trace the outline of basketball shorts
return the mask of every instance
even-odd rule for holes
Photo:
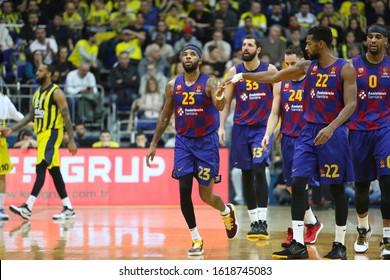
[[[298,137],[292,137],[285,135],[283,135],[281,139],[282,164],[283,174],[284,179],[286,183],[286,186],[291,186],[292,184],[292,175],[293,159],[296,145]],[[308,184],[310,186],[319,186],[319,182],[315,180],[312,178],[310,178]]]
[[[323,129],[327,125],[319,124],[313,124],[309,123],[303,128],[298,137],[293,161],[292,177],[305,177],[314,178],[322,184],[339,184],[345,182],[354,182],[352,159],[348,139],[346,126],[342,125],[335,130],[332,136],[325,144],[316,146],[314,143],[315,138],[321,129]]]
[[[0,175],[4,175],[10,173],[13,167],[11,163],[9,154],[8,149],[8,145],[6,141],[6,138],[0,138]]]
[[[355,131],[353,130],[349,131],[349,141],[351,149],[354,171],[356,182],[364,182],[373,181],[384,175],[390,175],[390,126],[381,129],[368,131]]]
[[[48,164],[48,169],[51,169],[53,167],[59,167],[60,165],[59,148],[61,144],[63,136],[63,130],[51,129],[42,132],[37,134],[38,151],[37,160],[37,165],[44,161]]]
[[[214,178],[218,178],[220,157],[219,156],[219,141],[218,134],[216,131],[201,138],[191,138],[177,134],[176,137],[174,152],[174,164],[173,177],[176,178],[192,173],[200,185],[209,186]]]
[[[270,163],[270,156],[273,138],[273,134],[271,137],[269,143],[267,147],[270,152],[265,152],[262,147],[261,142],[265,134],[266,127],[256,126],[243,126],[234,124],[232,130],[232,140],[230,149],[231,149],[233,165],[235,167],[244,170],[249,170],[253,168],[253,164],[266,162],[268,166]]]

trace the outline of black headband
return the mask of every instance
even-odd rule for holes
[[[199,58],[202,58],[202,52],[196,45],[192,44],[189,44],[187,45],[183,48],[182,53],[187,50],[192,50],[196,52],[198,54]]]
[[[376,24],[373,25],[368,28],[368,30],[367,34],[374,33],[379,33],[383,35],[384,37],[388,37],[388,32],[385,26],[380,25]]]

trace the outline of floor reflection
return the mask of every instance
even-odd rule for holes
[[[205,251],[202,257],[190,258],[186,255],[191,243],[190,236],[180,211],[179,207],[148,207],[114,207],[110,208],[92,207],[77,208],[77,219],[54,222],[50,218],[57,208],[35,208],[31,221],[25,221],[12,213],[8,222],[0,221],[0,259],[21,260],[129,260],[133,259],[164,260],[270,260],[272,252],[281,250],[281,242],[286,238],[286,229],[291,223],[290,218],[289,207],[277,207],[269,209],[268,219],[270,239],[266,240],[246,240],[246,234],[249,229],[249,221],[246,208],[238,206],[238,216],[240,223],[240,231],[236,240],[227,240],[223,223],[218,212],[206,206],[195,208],[198,227],[204,242]],[[346,245],[348,250],[348,259],[353,260],[380,259],[379,242],[381,238],[381,220],[377,218],[380,213],[373,210],[370,215],[370,221],[375,233],[371,236],[369,252],[357,255],[353,251],[353,246],[356,236],[356,214],[351,210],[347,227]],[[318,217],[324,224],[324,230],[320,233],[317,244],[308,246],[310,259],[319,260],[330,250],[334,235],[334,210],[317,212]]]

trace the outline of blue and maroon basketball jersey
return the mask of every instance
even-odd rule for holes
[[[201,73],[195,83],[190,86],[186,86],[183,74],[178,76],[175,81],[173,93],[173,97],[175,106],[175,124],[177,133],[184,136],[195,138],[203,137],[217,130],[220,124],[219,117],[219,112],[215,107],[210,96],[209,98],[206,93],[206,85],[207,81],[211,76]]]
[[[254,81],[246,80],[242,79],[236,83],[235,87],[236,97],[236,107],[234,115],[234,123],[240,125],[266,126],[268,118],[272,108],[272,101],[273,97],[272,90],[272,84],[258,83]],[[253,71],[246,70],[242,62],[236,66],[236,73],[246,73],[267,71],[269,64],[264,62],[261,62],[258,68]]]
[[[357,57],[353,58],[352,62],[356,70],[358,92],[357,95],[357,108],[351,117],[351,121],[348,125],[348,128],[352,130],[375,130],[390,126],[390,96],[389,92],[390,86],[390,58],[386,55],[381,63],[376,65],[369,63],[362,55]]]
[[[306,117],[306,122],[321,124],[329,124],[336,118],[344,106],[343,89],[343,83],[341,75],[342,68],[347,61],[343,59],[337,59],[333,64],[325,68],[323,68],[319,65],[318,60],[313,60],[308,70],[306,78],[308,99],[308,105]]]
[[[306,112],[307,102],[307,96],[305,88],[306,82],[304,78],[303,80],[299,81],[282,81],[281,84],[280,94],[281,96],[281,128],[280,130],[282,134],[287,135],[291,137],[297,137],[302,129],[306,122],[304,112]]]

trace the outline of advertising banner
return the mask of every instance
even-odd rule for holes
[[[147,167],[145,161],[146,149],[79,149],[75,156],[71,156],[67,149],[60,149],[61,163],[61,171],[66,185],[67,191],[73,205],[89,205],[93,206],[100,205],[179,205],[179,182],[171,177],[173,166],[173,149],[167,149],[158,149],[151,168]],[[31,191],[35,178],[36,149],[29,149],[24,151],[19,149],[10,149],[11,161],[14,167],[11,173],[6,176],[7,184],[6,205],[12,204],[17,205],[24,203]],[[45,183],[35,205],[62,205],[50,175],[47,171]],[[228,149],[220,149],[220,173],[222,177],[222,182],[213,186],[214,190],[227,202],[228,194]],[[194,179],[193,196],[194,204],[204,204],[201,200],[198,193],[198,183]]]

